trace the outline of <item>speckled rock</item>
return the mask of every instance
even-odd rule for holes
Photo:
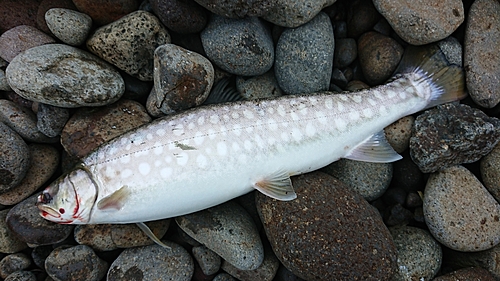
[[[105,276],[108,266],[108,264],[97,256],[94,251],[90,247],[83,245],[76,246],[61,246],[52,251],[45,261],[45,270],[50,277],[56,281],[76,281],[80,280],[97,281],[101,280]]]
[[[464,20],[464,9],[462,1],[458,0],[447,0],[434,3],[431,5],[422,1],[414,1],[408,0],[404,1],[384,0],[374,0],[374,4],[377,9],[387,20],[397,34],[405,41],[413,45],[422,45],[438,41],[445,38],[455,31]]]
[[[486,250],[500,243],[500,205],[473,174],[462,166],[455,166],[433,174],[429,178],[425,189],[423,207],[425,220],[431,234],[442,244],[452,249],[465,252]]]
[[[485,186],[495,199],[500,202],[500,144],[497,144],[493,150],[487,155],[481,159],[480,164],[480,171],[482,180]]]
[[[349,188],[362,196],[365,200],[372,201],[380,197],[388,188],[392,178],[393,170],[392,163],[374,163],[358,161],[346,159],[341,159],[325,167],[323,171],[333,176],[346,184]]]
[[[186,33],[196,33],[201,31],[206,26],[208,14],[204,8],[196,3],[194,0],[169,0],[165,1],[157,0],[152,0],[150,1],[153,11],[164,25],[172,31],[183,34]],[[224,5],[216,5],[220,7]]]
[[[358,39],[358,51],[361,68],[365,77],[367,82],[372,85],[378,85],[384,83],[387,79],[391,78],[391,76],[396,69],[402,57],[404,50],[402,46],[393,39],[377,32],[372,31],[364,34]]]
[[[159,46],[170,42],[171,38],[168,32],[154,15],[145,11],[137,11],[127,15],[120,19],[110,24],[97,29],[90,37],[87,41],[86,46],[92,52],[130,75],[145,81],[153,81],[153,62],[154,50]]]
[[[443,53],[450,64],[454,64],[459,66],[463,66],[463,49],[461,43],[454,37],[450,36],[436,43],[439,48]]]
[[[297,194],[297,199],[285,202],[276,200],[257,193],[257,207],[267,236],[276,255],[283,265],[296,275],[307,280],[364,280],[368,278],[376,280],[388,280],[396,271],[396,250],[389,232],[375,208],[371,206],[359,195],[351,190],[335,178],[320,172],[313,172],[304,175],[292,178],[292,183]]]
[[[443,257],[441,247],[427,231],[416,227],[405,226],[401,227],[395,227],[389,228],[398,252],[398,272],[392,277],[391,281],[406,280],[431,280],[437,273],[440,269]]]
[[[464,163],[472,163],[489,153],[500,140],[500,119],[489,117],[483,112],[465,105],[459,104],[459,105],[448,103],[426,111],[417,117],[415,121],[414,130],[410,139],[410,153],[413,160],[424,173],[434,172],[444,168]]]
[[[112,22],[117,20],[130,13],[138,9],[139,1],[135,0],[101,0],[97,1],[93,0],[72,0],[78,10],[86,14],[88,14],[97,25],[104,25]]]
[[[0,121],[0,155],[3,155],[0,159],[0,191],[4,192],[9,190],[18,185],[22,181],[29,169],[30,163],[30,156],[28,146],[20,136],[6,125]]]
[[[109,251],[121,248],[127,248],[150,245],[155,243],[147,235],[134,224],[102,224],[100,225],[76,225],[74,232],[74,237],[77,243],[90,246],[95,250],[100,251]],[[161,220],[159,221],[147,222],[146,224],[157,237],[160,238],[164,236],[167,231],[170,224],[170,220]]]
[[[356,41],[352,38],[341,38],[337,39],[334,53],[334,60],[333,65],[337,68],[344,68],[348,66],[356,59],[357,55],[357,46]]]
[[[5,281],[37,281],[36,276],[33,272],[29,271],[23,271],[17,271],[10,274],[3,280]]]
[[[393,148],[396,152],[401,153],[409,148],[409,143],[412,131],[413,126],[415,121],[415,117],[411,116],[406,116],[396,121],[390,125],[384,128],[385,135],[389,143]]]
[[[22,241],[9,230],[6,223],[6,217],[10,209],[0,210],[0,253],[14,253],[19,252],[27,248],[27,244]]]
[[[92,19],[86,14],[68,9],[60,8],[54,8],[47,11],[45,15],[46,23],[51,32],[60,40],[69,45],[78,46],[83,44],[89,34],[92,24]]]
[[[258,17],[262,16],[269,12],[270,8],[274,6],[276,1],[268,0],[244,1],[246,0],[228,0],[224,1],[204,0],[194,0],[199,4],[215,14],[230,18]]]
[[[11,91],[11,89],[8,83],[8,81],[6,77],[5,72],[3,69],[0,69],[0,91]]]
[[[45,18],[45,13],[49,10],[53,8],[62,8],[74,10],[78,10],[77,9],[71,0],[42,0],[41,2],[40,0],[40,4],[38,7],[36,20],[37,24],[37,28],[38,28],[42,31],[48,34],[52,34],[46,23]]]
[[[142,125],[150,122],[151,120],[144,107],[136,101],[124,100],[120,100],[119,102],[103,108],[91,109],[81,109],[74,114],[66,124],[61,135],[61,143],[69,155],[81,158],[88,154],[100,145],[126,132]]]
[[[232,19],[219,16],[213,14],[207,26],[201,33],[201,38],[205,52],[210,60],[225,71],[238,75],[249,76],[260,75],[266,72],[272,67],[274,60],[274,46],[272,40],[270,31],[265,25],[263,21],[258,18],[253,17],[242,19]]]
[[[433,281],[465,281],[469,280],[488,281],[492,281],[496,280],[492,274],[485,269],[480,267],[471,267],[469,268],[465,268],[448,273],[440,276],[433,279]]]
[[[8,30],[16,26],[23,25],[36,26],[36,13],[39,5],[39,1],[35,0],[26,0],[22,1],[14,0],[3,0],[0,6],[0,33],[3,33]]]
[[[1,260],[0,261],[0,276],[1,278],[5,278],[12,273],[16,271],[27,269],[31,264],[29,257],[22,253],[14,253],[16,254],[12,254],[8,255]]]
[[[264,74],[259,76],[247,77],[239,76],[236,80],[236,88],[241,95],[244,99],[249,100],[264,98],[275,98],[280,96],[283,94],[278,84],[273,71],[269,71]]]
[[[156,48],[154,56],[154,64],[155,68],[154,75],[154,86],[155,90],[152,98],[155,102],[156,106],[163,114],[170,114],[201,105],[209,95],[212,88],[214,77],[214,68],[208,59],[198,54],[172,44],[166,44]]]
[[[464,62],[467,86],[469,94],[478,105],[488,108],[492,108],[500,102],[500,90],[497,86],[499,82],[500,70],[500,54],[496,51],[500,46],[500,2],[493,0],[476,0],[472,5],[469,11],[464,42]]]
[[[310,93],[327,90],[329,86],[332,71],[334,50],[334,44],[333,29],[329,17],[324,13],[320,13],[311,21],[299,27],[292,29],[287,29],[281,34],[276,47],[276,57],[274,70],[278,82],[283,91],[289,94],[299,94]]]
[[[20,202],[28,197],[32,194],[52,177],[59,165],[60,158],[58,150],[52,146],[40,144],[30,144],[29,146],[30,162],[29,160],[30,165],[26,175],[20,183],[8,191],[0,194],[0,204],[5,205],[13,205]]]
[[[141,247],[137,247],[124,250],[111,265],[107,274],[107,281],[134,280],[148,280],[167,281],[171,280],[182,281],[190,281],[194,271],[194,264],[192,258],[186,250],[177,244],[169,241],[162,241],[172,249],[169,250],[157,245],[153,245]]]
[[[273,280],[279,267],[280,263],[275,255],[270,248],[265,248],[265,254],[264,259],[261,265],[257,269],[251,270],[241,270],[235,267],[226,261],[223,261],[222,265],[222,269],[239,280],[244,281],[251,281],[256,280],[265,281],[269,281]]]
[[[51,105],[41,103],[37,103],[36,109],[37,121],[37,127],[40,132],[49,137],[55,137],[61,134],[62,130],[69,118],[69,110],[65,108],[51,106]]]
[[[18,94],[26,99],[63,107],[100,106],[114,102],[120,98],[124,91],[124,82],[120,75],[113,67],[87,52],[67,45],[59,44],[49,44],[30,49],[15,57],[6,69],[7,79],[12,89]],[[47,69],[47,65],[52,66]]]
[[[216,275],[212,281],[235,281],[238,279],[236,279],[230,275],[226,273],[218,273],[220,274]]]
[[[498,265],[498,258],[500,255],[500,244],[490,249],[484,251],[474,252],[464,252],[449,250],[443,248],[444,252],[444,256],[446,264],[455,268],[480,267],[485,269],[491,273],[496,280],[500,280],[500,268]]]
[[[264,258],[264,249],[256,227],[250,215],[240,206],[232,201],[198,212],[178,217],[175,219],[180,228],[196,240],[204,245],[216,253],[224,259],[236,267],[243,270],[252,270],[258,268],[261,264]]]
[[[192,248],[192,252],[193,256],[196,260],[202,271],[206,275],[211,275],[216,273],[219,271],[221,264],[221,258],[214,252],[206,247],[207,246],[197,246]]]
[[[46,44],[55,43],[55,41],[53,38],[39,30],[34,27],[25,25],[20,25],[8,30],[0,36],[0,57],[9,62],[13,60],[15,56],[28,49]]]
[[[294,28],[304,24],[310,21],[324,8],[333,4],[337,0],[325,0],[309,1],[309,2],[297,0],[277,0],[269,10],[267,14],[263,16],[264,19],[277,25],[285,27]]]

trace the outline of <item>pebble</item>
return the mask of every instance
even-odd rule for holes
[[[85,245],[79,245],[75,246],[62,246],[57,248],[52,251],[45,261],[45,269],[48,275],[55,281],[76,281],[80,280],[97,281],[101,280],[105,276],[108,266],[106,262],[99,258],[91,248]]]
[[[13,28],[3,33],[0,37],[0,57],[1,57],[8,62],[10,62],[19,54],[28,49],[46,44],[55,43],[55,41],[53,38],[34,27],[25,25],[21,25]]]
[[[262,75],[250,77],[238,76],[236,79],[236,88],[243,98],[247,100],[251,100],[265,98],[274,98],[284,95],[278,84],[273,71],[269,71]]]
[[[500,252],[500,245],[498,245],[488,250],[476,252],[464,252],[449,250],[443,247],[445,261],[447,265],[457,269],[459,268],[476,267],[480,267],[485,269],[496,279],[494,280],[499,280],[500,276],[500,269],[498,259]],[[467,280],[472,280],[470,279],[464,279]]]
[[[27,248],[28,246],[16,236],[13,232],[8,229],[6,222],[6,217],[10,209],[0,210],[0,253],[10,253],[8,254],[19,252]]]
[[[51,32],[61,41],[69,45],[78,46],[83,44],[89,35],[92,25],[92,21],[91,17],[83,13],[82,13],[68,9],[60,8],[52,8],[46,12],[45,17],[46,23]]]
[[[6,73],[9,84],[14,91],[24,98],[61,107],[99,106],[112,103],[119,99],[124,91],[124,82],[118,72],[110,65],[89,53],[68,45],[58,44],[49,44],[32,48],[15,57],[7,67]]]
[[[422,2],[417,2],[409,0],[404,1],[374,0],[374,4],[378,11],[384,16],[398,35],[407,42],[413,45],[422,45],[438,41],[447,37],[453,33],[464,20],[464,7],[462,1],[458,0],[449,0],[441,1],[432,5]]]
[[[65,108],[57,107],[46,104],[41,103],[37,103],[36,109],[37,121],[37,127],[40,132],[49,137],[55,137],[60,135],[62,131],[64,126],[69,118],[69,110]]]
[[[468,268],[465,268],[448,273],[440,276],[433,279],[433,281],[453,281],[462,280],[466,281],[467,280],[490,281],[494,281],[496,280],[492,274],[485,269],[480,267],[472,267]]]
[[[179,245],[169,241],[161,241],[171,248],[171,250],[166,249],[158,245],[154,245],[125,249],[111,265],[107,274],[107,281],[134,280],[150,280],[165,281],[169,280],[184,281],[190,281],[194,271],[194,263],[190,255],[184,248]]]
[[[68,121],[61,134],[61,143],[70,156],[74,156],[81,158],[85,156],[102,144],[128,131],[150,122],[151,118],[147,113],[144,107],[139,102],[128,100],[121,100],[107,107],[93,109],[89,108],[83,108],[76,112]]]
[[[155,243],[147,235],[134,224],[102,224],[98,225],[77,225],[74,230],[74,237],[77,243],[90,246],[97,251],[109,251],[121,248],[127,248],[150,245]],[[145,223],[157,237],[160,238],[164,236],[168,229],[170,224],[170,220],[159,220]]]
[[[273,280],[276,274],[279,267],[280,263],[279,261],[270,248],[265,248],[265,252],[264,259],[261,265],[257,269],[251,270],[240,270],[224,260],[221,267],[224,271],[228,273],[237,279],[243,281],[251,281],[256,280],[265,281],[269,281]]]
[[[243,270],[253,270],[257,268],[262,264],[264,257],[264,249],[256,227],[250,215],[240,206],[232,201],[198,212],[178,217],[175,219],[179,227],[196,240],[210,249],[237,268]]]
[[[322,9],[331,5],[337,1],[335,0],[320,0],[305,2],[307,1],[293,0],[277,0],[269,10],[270,11],[261,17],[265,20],[280,26],[291,28],[295,28],[311,21]]]
[[[403,159],[393,164],[393,177],[391,183],[392,186],[405,190],[407,192],[415,192],[422,189],[425,185],[424,175],[423,174],[418,167],[412,160],[408,152],[404,152]]]
[[[383,217],[384,223],[388,226],[397,226],[406,225],[410,223],[414,216],[412,212],[405,208],[400,204],[398,203],[387,208],[383,213]]]
[[[156,107],[164,114],[171,114],[197,106],[201,105],[209,95],[213,85],[214,77],[214,69],[210,61],[206,58],[198,54],[172,44],[167,44],[157,47],[154,56],[154,64],[155,68],[154,75],[154,88],[155,88],[153,100],[156,101]]]
[[[3,0],[0,6],[0,34],[10,29],[20,25],[26,25],[36,27],[36,15],[38,8],[39,4],[40,4],[38,0],[26,0],[22,1],[14,0]]]
[[[467,22],[464,43],[464,66],[466,78],[466,85],[470,95],[474,102],[483,107],[492,108],[500,102],[500,90],[497,86],[500,73],[500,54],[496,51],[500,46],[500,2],[493,0],[478,0],[473,2],[470,8]]]
[[[229,0],[221,2],[214,1],[208,0],[195,0],[197,3],[213,13],[218,15],[230,18],[260,17],[270,12],[270,9],[274,6],[276,1],[268,0],[257,0],[253,1],[237,0]]]
[[[5,72],[3,69],[0,69],[0,91],[11,91],[11,89],[8,83],[8,81],[6,77]]]
[[[196,33],[202,31],[208,20],[208,14],[205,9],[193,0],[170,0],[166,1],[156,0],[151,0],[150,3],[154,13],[168,29],[181,34],[190,33]],[[228,2],[223,2],[217,7],[221,7]]]
[[[59,151],[53,146],[42,144],[30,144],[28,147],[30,156],[29,163],[29,167],[26,175],[20,183],[11,189],[0,194],[0,204],[5,205],[13,205],[18,203],[27,198],[38,189],[52,177],[59,165],[60,160]]]
[[[336,44],[334,52],[334,57],[333,66],[340,69],[344,68],[348,66],[356,59],[358,54],[357,51],[357,47],[356,40],[352,38],[341,38],[336,40]]]
[[[500,120],[493,117],[489,117],[483,112],[465,105],[448,103],[426,111],[416,118],[413,132],[410,141],[410,153],[413,160],[424,173],[434,172],[445,168],[460,164],[474,162],[489,153],[500,140]]]
[[[0,277],[5,279],[7,276],[14,272],[26,269],[31,265],[31,261],[30,261],[29,257],[22,253],[14,253],[16,254],[12,254],[8,255],[1,260],[0,261]]]
[[[292,183],[298,198],[285,202],[272,199],[257,192],[256,200],[258,212],[264,225],[266,235],[270,242],[274,252],[283,265],[296,275],[307,280],[363,280],[367,279],[380,280],[387,280],[396,272],[396,250],[390,233],[384,224],[378,212],[359,195],[351,190],[337,179],[321,172],[314,172],[292,178]]]
[[[380,21],[381,17],[380,13],[376,9],[372,0],[358,0],[353,2],[349,7],[347,13],[347,37],[356,39],[363,34],[373,29],[374,26]]]
[[[226,273],[221,273],[217,275],[216,275],[212,281],[237,281],[237,279],[236,279],[230,275]]]
[[[431,280],[438,272],[441,266],[442,260],[442,252],[441,247],[437,241],[435,241],[428,231],[416,227],[406,226],[401,227],[391,227],[389,229],[394,240],[398,254],[398,270],[395,275],[391,278],[391,281],[418,280]]]
[[[221,258],[216,253],[209,249],[205,246],[201,245],[202,246],[197,246],[192,248],[192,253],[195,260],[196,260],[202,271],[206,275],[211,275],[216,273],[219,271],[221,264]]]
[[[327,166],[323,170],[324,172],[338,179],[348,186],[351,190],[356,192],[362,196],[366,201],[372,201],[380,197],[388,188],[391,182],[393,171],[393,167],[392,163],[374,163],[350,160],[348,159],[341,159]]]
[[[480,164],[480,168],[481,178],[485,186],[495,199],[500,202],[500,144],[497,144],[493,150],[487,155],[481,159]]]
[[[385,135],[387,140],[394,150],[399,153],[402,153],[409,148],[409,143],[412,131],[413,126],[416,118],[410,115],[402,118],[396,121],[390,125],[384,128]]]
[[[270,30],[266,26],[263,21],[258,18],[252,17],[241,19],[232,19],[219,16],[213,15],[209,21],[208,25],[201,33],[202,44],[208,58],[223,70],[237,75],[250,76],[261,75],[268,71],[272,67],[274,60],[274,48]]]
[[[37,12],[36,23],[37,21],[37,26],[39,29],[47,34],[51,34],[51,32],[47,25],[45,18],[45,15],[47,11],[53,8],[61,8],[73,10],[77,10],[77,9],[71,0],[41,0]]]
[[[291,29],[287,29],[281,34],[276,47],[276,56],[274,69],[277,81],[284,92],[288,94],[305,94],[327,90],[329,87],[333,64],[334,44],[333,29],[329,17],[324,13],[319,13],[316,17],[306,24],[296,28]]]
[[[72,1],[79,11],[89,15],[96,24],[100,26],[108,24],[117,20],[135,11],[139,6],[140,1],[134,0],[123,0],[105,1],[81,0],[72,0]]]
[[[36,276],[33,272],[29,271],[17,271],[8,275],[4,280],[5,281],[37,281]]]
[[[433,174],[429,178],[424,192],[423,207],[425,220],[431,234],[441,243],[447,247],[455,250],[467,252],[487,250],[500,243],[500,205],[473,174],[463,166],[455,166]]]
[[[125,73],[122,73],[122,78],[124,79],[125,83],[125,92],[122,98],[125,99],[142,100],[143,98],[148,96],[153,86],[153,82],[151,81],[142,81]]]
[[[274,281],[303,281],[305,280],[299,277],[298,277],[291,272],[285,267],[282,265],[281,264],[276,274]]]
[[[30,164],[30,154],[28,146],[20,136],[6,125],[0,121],[0,155],[3,155],[0,159],[0,191],[4,192],[10,190],[21,182],[29,170]]]
[[[86,43],[87,48],[93,53],[122,70],[126,73],[143,81],[153,81],[153,64],[154,50],[159,46],[171,42],[170,36],[157,17],[150,13],[145,11],[135,11],[110,24],[95,30]]]

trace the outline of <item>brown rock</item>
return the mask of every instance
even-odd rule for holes
[[[86,14],[88,14],[97,25],[105,25],[117,20],[126,15],[136,10],[139,6],[139,1],[135,0],[73,0],[73,2],[78,9],[80,11]]]
[[[27,25],[31,26],[36,27],[36,16],[39,4],[39,1],[35,0],[4,0],[0,2],[0,34],[14,27],[21,25]]]
[[[36,20],[37,24],[37,28],[46,33],[47,34],[51,34],[51,32],[46,23],[45,17],[45,13],[50,9],[55,8],[62,8],[74,10],[77,10],[76,7],[71,0],[42,0],[38,8]]]
[[[8,30],[0,36],[0,57],[9,62],[16,56],[20,53],[26,50],[34,47],[56,42],[53,38],[39,30],[34,27],[25,25],[20,25]]]
[[[470,268],[466,268],[454,271],[450,273],[434,278],[433,281],[467,281],[471,280],[486,281],[495,281],[494,276],[487,270],[483,268],[479,267],[472,267]]]

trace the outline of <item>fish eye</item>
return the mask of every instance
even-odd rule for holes
[[[59,213],[64,214],[65,213],[65,209],[64,208],[60,208],[59,211]]]
[[[49,193],[45,192],[43,193],[42,194],[41,199],[41,203],[46,204],[50,203],[52,200],[53,199]]]

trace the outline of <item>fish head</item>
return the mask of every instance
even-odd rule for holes
[[[42,217],[50,221],[63,224],[84,224],[89,223],[91,212],[97,196],[97,185],[86,168],[77,168],[62,176],[46,188],[38,197],[37,206]]]

